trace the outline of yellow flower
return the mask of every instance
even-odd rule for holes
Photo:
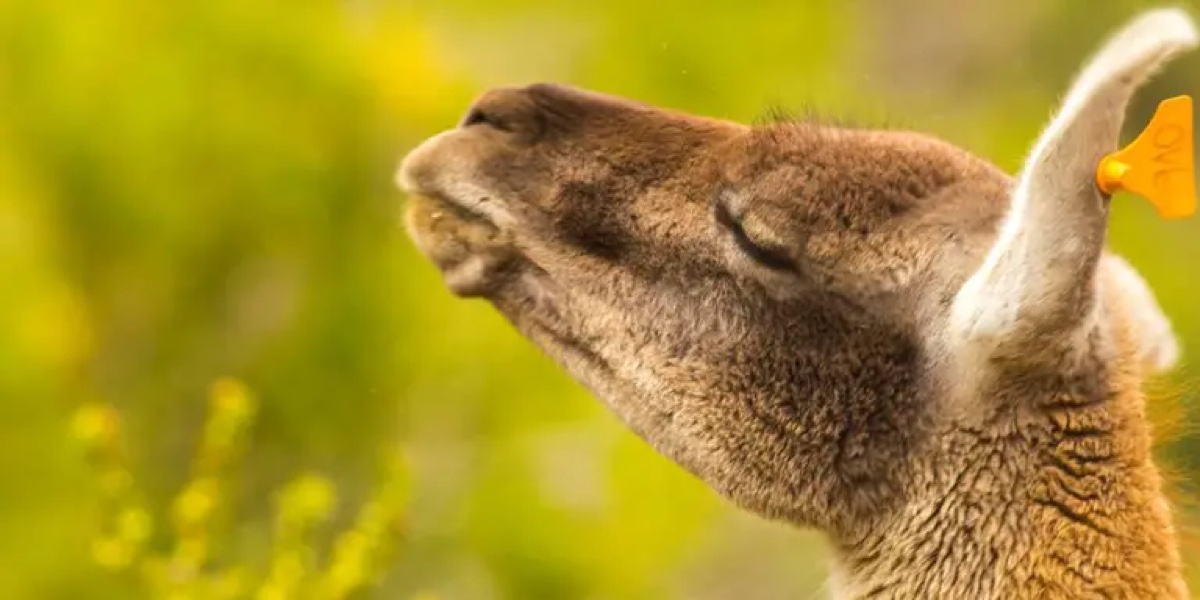
[[[329,596],[334,597],[341,597],[355,590],[364,582],[366,574],[360,563],[352,561],[337,561],[330,569],[326,576],[325,587]]]
[[[110,538],[100,538],[93,541],[92,548],[92,556],[94,561],[103,568],[114,571],[122,570],[131,564],[134,552],[130,545],[120,539]]]
[[[287,600],[288,598],[287,592],[282,586],[274,584],[269,584],[262,587],[256,596],[257,600]]]
[[[369,553],[371,542],[366,533],[359,529],[352,529],[340,536],[336,543],[335,554],[339,562],[349,561],[354,562],[361,561]]]
[[[299,552],[286,550],[282,551],[277,550],[272,558],[272,563],[269,575],[258,593],[258,598],[286,598],[291,597],[291,593],[304,578],[306,573],[306,567],[303,559]]]
[[[272,578],[289,585],[302,579],[306,570],[304,563],[300,556],[296,553],[287,553],[276,558]]]
[[[173,559],[174,566],[189,571],[194,571],[200,568],[204,563],[207,556],[208,546],[207,540],[203,537],[190,537],[178,540]]]
[[[253,416],[255,406],[247,389],[235,379],[221,379],[213,383],[209,417],[193,466],[192,478],[181,490],[170,507],[170,517],[176,531],[174,551],[166,555],[143,554],[143,546],[153,533],[154,517],[137,502],[135,481],[119,455],[110,456],[102,467],[99,485],[113,507],[114,535],[96,539],[91,547],[94,561],[103,568],[118,571],[129,568],[136,560],[142,582],[154,598],[232,599],[253,596],[261,600],[290,599],[303,592],[303,596],[330,600],[346,598],[376,578],[390,551],[407,487],[404,465],[393,456],[388,462],[388,472],[369,500],[360,508],[355,524],[336,538],[330,562],[322,574],[312,573],[318,553],[309,537],[314,527],[331,516],[338,506],[337,489],[328,478],[315,473],[302,474],[277,492],[275,512],[277,536],[269,558],[270,568],[262,579],[250,573],[245,566],[235,566],[224,572],[209,572],[211,532],[206,529],[221,502],[223,491],[222,470],[238,435]],[[89,404],[78,411],[72,424],[75,435],[90,444],[117,447],[118,414],[106,404]]]
[[[461,74],[443,60],[445,56],[431,28],[420,20],[420,16],[405,8],[402,2],[398,7],[394,3],[382,5],[372,22],[372,34],[363,37],[361,65],[365,66],[374,86],[381,94],[387,105],[410,115],[423,116],[440,114],[444,109],[446,96],[454,92],[462,92]]]
[[[231,378],[222,378],[213,383],[210,390],[210,405],[213,415],[222,417],[234,422],[244,422],[253,414],[255,407],[248,389],[242,382]]]
[[[194,470],[200,473],[210,473],[221,468],[238,448],[239,437],[253,418],[256,408],[253,398],[246,386],[238,380],[230,378],[223,378],[214,382],[210,388],[209,411],[199,449],[195,457]]]
[[[142,509],[130,506],[121,512],[117,520],[117,530],[119,538],[135,545],[139,545],[150,537],[152,529],[152,519],[148,512]]]
[[[248,585],[248,575],[244,568],[238,567],[229,570],[221,574],[215,579],[213,587],[213,594],[216,598],[225,599],[241,598],[245,596]]]
[[[68,367],[87,357],[92,351],[94,344],[94,334],[87,304],[77,291],[62,281],[48,277],[30,291],[31,295],[18,304],[17,315],[12,322],[16,327],[6,332],[6,337],[15,342],[18,349],[23,348],[40,362]]]
[[[192,529],[206,522],[217,504],[219,490],[217,480],[210,478],[200,478],[192,481],[176,499],[173,506],[173,517],[177,528],[183,530]]]
[[[76,411],[72,425],[72,429],[75,437],[89,446],[94,447],[109,445],[115,440],[118,428],[118,417],[114,410],[109,406],[97,403],[91,403],[83,406]]]
[[[313,474],[306,474],[296,479],[281,492],[279,503],[279,516],[283,522],[303,527],[310,523],[324,519],[331,515],[336,506],[336,491],[329,479]]]

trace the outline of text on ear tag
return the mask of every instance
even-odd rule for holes
[[[1192,98],[1185,95],[1168,99],[1161,102],[1146,129],[1130,144],[1123,149],[1103,158],[1097,168],[1097,184],[1103,192],[1110,195],[1118,191],[1127,191],[1143,197],[1150,201],[1162,217],[1170,219],[1186,218],[1196,211]]]

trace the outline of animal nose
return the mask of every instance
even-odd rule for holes
[[[491,89],[483,94],[473,102],[459,124],[459,128],[485,127],[510,134],[530,142],[540,136],[544,125],[540,107],[528,88],[518,88],[506,87]]]

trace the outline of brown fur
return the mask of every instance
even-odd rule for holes
[[[400,182],[410,192],[409,231],[459,295],[484,297],[658,450],[749,511],[827,532],[839,558],[840,595],[858,598],[1186,598],[1170,515],[1152,459],[1141,385],[1145,357],[1130,305],[1105,260],[1081,275],[1094,296],[1075,310],[1096,305],[1100,319],[1079,319],[1080,331],[1035,331],[1034,341],[984,358],[983,376],[946,348],[944,336],[955,296],[984,260],[1010,207],[1013,179],[983,160],[926,135],[793,123],[751,127],[667,111],[596,93],[545,84],[489,92],[475,104],[461,126],[427,142],[405,159]]]

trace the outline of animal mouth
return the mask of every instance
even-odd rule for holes
[[[493,293],[515,273],[519,256],[513,248],[510,237],[484,216],[440,194],[422,191],[410,192],[405,217],[407,229],[420,251],[442,272],[444,281],[452,293],[462,297],[483,297]]]

